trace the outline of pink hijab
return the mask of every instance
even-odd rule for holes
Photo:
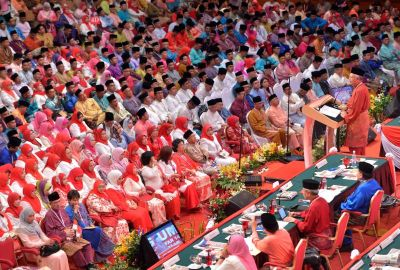
[[[238,257],[247,270],[257,270],[257,267],[254,260],[249,251],[249,249],[242,235],[232,235],[229,240],[228,246],[228,250],[229,254]]]
[[[50,123],[46,121],[47,122],[42,123],[39,129],[39,135],[42,136],[46,137],[52,143],[56,142],[55,141],[55,138],[53,134],[52,133],[53,127]]]
[[[41,124],[47,121],[48,121],[47,115],[43,112],[39,111],[37,113],[36,111],[34,118],[32,122],[33,127],[36,132],[40,132],[39,131]]]
[[[57,133],[61,133],[67,135],[69,138],[70,136],[69,130],[65,127],[67,126],[69,122],[67,121],[69,120],[64,117],[57,117],[55,123],[55,127],[54,125],[55,130]]]
[[[112,155],[113,163],[111,166],[112,169],[118,170],[122,172],[123,173],[125,172],[126,168],[129,163],[128,159],[124,157],[121,161],[120,159],[121,157],[125,151],[123,148],[119,147],[112,149]]]
[[[105,70],[101,76],[100,79],[100,84],[105,85],[106,81],[111,79],[112,78],[111,73],[109,70]],[[110,78],[106,78],[107,75],[110,75]]]
[[[110,154],[103,154],[99,157],[98,162],[98,168],[107,175],[109,172],[113,170],[112,165],[109,164],[109,161],[111,157]]]

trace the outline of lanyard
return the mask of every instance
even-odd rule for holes
[[[63,226],[66,227],[65,223],[61,214],[60,217],[52,208],[51,211],[52,211]]]

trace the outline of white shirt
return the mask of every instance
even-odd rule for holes
[[[180,107],[177,113],[177,117],[184,116],[187,118],[188,118],[189,121],[188,126],[189,124],[189,129],[192,129],[193,127],[193,122],[198,123],[200,122],[198,117],[197,114],[197,110],[195,109],[189,110],[187,106],[180,106]]]
[[[149,121],[155,125],[157,125],[162,122],[162,121],[159,114],[158,114],[157,110],[154,110],[154,108],[148,105],[144,104],[142,104],[140,108],[145,108],[149,116]]]
[[[348,85],[350,85],[350,81],[345,77],[344,76],[340,76],[336,73],[335,73],[329,77],[328,82],[331,87],[331,88],[335,88],[342,87]]]
[[[87,132],[82,132],[79,127],[76,123],[72,123],[69,128],[69,129],[71,136],[80,139],[82,139],[86,137]],[[83,122],[83,123],[88,131],[89,130],[91,129],[87,126],[85,122]]]
[[[156,112],[161,121],[169,121],[167,120],[171,119],[170,112],[168,111],[168,107],[166,103],[165,99],[160,100],[162,101],[154,100],[150,106],[152,109],[152,110]]]
[[[110,154],[112,151],[113,147],[114,148],[108,141],[108,144],[106,145],[102,143],[97,142],[95,145],[95,148],[98,155],[99,156],[103,154]]]
[[[325,68],[322,62],[320,66],[318,69],[314,67],[314,64],[312,64],[303,72],[304,78],[311,78],[311,73],[314,71],[318,71],[323,69],[324,68]]]
[[[219,77],[217,75],[214,79],[214,82],[212,90],[213,91],[221,93],[226,86],[224,83],[224,80],[221,81]]]
[[[206,97],[211,95],[213,89],[212,89],[209,91],[208,92],[205,88],[205,82],[204,84],[203,82],[198,85],[197,90],[195,94],[200,100],[203,105],[204,102]]]
[[[225,259],[221,265],[217,266],[216,266],[215,270],[246,270],[246,268],[237,256],[233,255],[230,255]]]
[[[29,23],[27,22],[24,23],[18,22],[16,25],[17,28],[21,31],[25,38],[27,38],[31,30],[31,27]]]
[[[187,89],[185,90],[181,88],[177,93],[176,96],[180,102],[182,104],[186,105],[188,101],[192,98],[194,94],[193,93],[190,89]]]
[[[171,95],[168,95],[165,99],[165,100],[167,107],[168,111],[169,111],[171,116],[173,120],[176,118],[177,112],[181,104],[179,100],[175,94],[175,96]]]
[[[158,40],[160,40],[164,38],[166,34],[166,32],[161,28],[155,28],[153,32],[157,39]]]
[[[299,99],[301,98],[295,93],[292,93],[290,97],[290,100],[294,102],[289,104],[289,113],[290,115],[294,114],[298,113],[296,114],[302,115],[301,111],[300,110],[304,105],[305,104],[303,99]],[[281,108],[287,112],[288,104],[288,96],[285,94],[284,94],[281,101]]]
[[[209,109],[208,111],[203,113],[200,117],[200,121],[203,126],[207,123],[211,124],[213,128],[214,131],[218,131],[225,123],[223,119],[219,114],[218,112],[211,112]]]

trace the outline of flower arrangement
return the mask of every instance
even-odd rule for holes
[[[373,117],[376,123],[381,123],[387,118],[384,113],[385,108],[388,106],[392,99],[393,98],[389,95],[385,95],[384,93],[381,93],[376,96],[372,95],[370,95],[370,104],[369,113],[371,117]]]
[[[230,196],[230,192],[227,192],[221,195],[216,195],[212,198],[210,199],[209,204],[209,208],[213,214],[214,218],[216,222],[219,222],[226,218],[227,216],[225,209],[228,204],[228,200]]]
[[[321,136],[321,137],[316,143],[313,147],[312,152],[313,162],[314,162],[320,159],[324,156],[325,156],[325,140],[324,136]]]
[[[140,269],[138,264],[139,246],[142,233],[139,231],[134,230],[122,238],[119,243],[114,250],[115,257],[115,262],[110,265],[106,265],[105,269],[110,270],[121,270],[125,269],[130,270],[136,270]]]

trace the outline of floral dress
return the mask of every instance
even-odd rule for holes
[[[107,217],[117,219],[117,226],[102,226],[102,228],[107,235],[111,238],[114,243],[119,243],[121,239],[124,236],[129,234],[129,228],[126,220],[118,218],[118,216],[114,211],[118,209],[112,202],[104,198],[99,197],[95,194],[90,194],[87,199],[86,204],[88,210],[90,215],[95,215],[99,216],[103,219]]]

